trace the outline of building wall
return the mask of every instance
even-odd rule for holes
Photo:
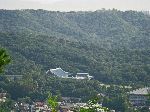
[[[132,105],[135,106],[141,106],[145,105],[145,104],[147,100],[147,96],[143,95],[130,94],[129,99]]]

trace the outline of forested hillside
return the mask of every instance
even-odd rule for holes
[[[5,73],[11,75],[15,74],[20,75],[27,75],[31,73],[37,74],[44,74],[49,68],[53,68],[60,67],[67,71],[72,73],[81,72],[88,72],[92,75],[98,80],[105,83],[114,83],[118,84],[125,83],[140,83],[146,85],[148,85],[150,81],[150,15],[146,15],[141,12],[129,11],[124,12],[115,10],[101,10],[93,12],[56,12],[40,10],[0,10],[0,46],[8,49],[10,56],[11,54],[12,60],[11,65],[9,65]]]

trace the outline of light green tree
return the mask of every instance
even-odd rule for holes
[[[10,57],[6,52],[5,50],[0,48],[0,73],[2,73],[4,69],[4,66],[8,64],[9,62],[10,64]]]
[[[51,109],[52,112],[57,112],[58,111],[58,107],[57,96],[52,96],[50,93],[47,100],[48,105]]]
[[[10,61],[10,57],[6,52],[5,50],[0,48],[0,73],[2,73],[4,69],[4,66],[8,64]],[[0,112],[9,112],[9,106],[12,104],[10,102],[12,101],[7,100],[9,101],[3,102],[5,103],[0,103]]]

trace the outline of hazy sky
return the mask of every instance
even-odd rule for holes
[[[123,10],[150,10],[150,0],[0,0],[0,9],[42,9],[51,10],[68,11],[73,10],[77,11],[82,10],[97,10],[102,8],[111,9],[113,8]]]

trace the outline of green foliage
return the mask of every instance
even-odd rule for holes
[[[49,94],[47,101],[49,107],[51,108],[52,112],[57,112],[58,110],[58,105],[57,96],[53,96]]]
[[[146,105],[149,106],[150,106],[150,94],[148,94],[148,98],[146,102]]]
[[[12,58],[12,63],[7,68],[4,74],[11,75],[23,75],[23,80],[9,81],[5,76],[0,76],[0,88],[6,91],[11,95],[13,99],[23,98],[27,96],[31,98],[31,100],[44,100],[47,96],[46,92],[50,90],[53,94],[57,94],[58,90],[62,96],[79,97],[85,100],[99,93],[104,93],[111,98],[105,100],[107,106],[114,109],[124,111],[128,105],[128,101],[124,100],[118,93],[123,94],[128,90],[112,87],[109,88],[101,87],[99,82],[94,80],[94,81],[63,79],[48,76],[44,73],[50,68],[62,67],[66,71],[73,73],[74,76],[76,72],[88,72],[95,77],[95,79],[107,84],[126,84],[135,86],[140,85],[144,85],[148,86],[150,81],[150,41],[150,17],[140,12],[132,11],[125,11],[125,12],[114,10],[103,10],[92,12],[52,12],[41,10],[0,10],[0,47],[6,48],[9,52]],[[5,57],[5,60],[0,60],[0,71],[2,71],[4,66],[10,61],[9,57],[3,49],[0,53],[0,59]],[[120,102],[118,107],[116,102]]]
[[[10,112],[13,106],[13,102],[11,100],[7,99],[6,102],[0,102],[0,112]]]
[[[0,48],[0,73],[3,72],[4,66],[8,64],[9,62],[10,64],[10,58],[8,54],[7,54],[5,50]]]
[[[150,60],[150,45],[149,47],[150,39],[150,33],[149,31],[150,27],[149,23],[150,17],[140,12],[132,11],[128,11],[124,12],[113,10],[104,10],[92,12],[70,12],[66,13],[62,12],[52,12],[41,10],[13,10],[15,11],[0,10],[0,45],[8,49],[12,57],[13,62],[8,68],[5,74],[16,75],[27,74],[32,70],[38,72],[37,69],[42,69],[44,72],[50,68],[62,67],[63,69],[72,73],[81,72],[88,72],[100,81],[107,83],[114,83],[119,84],[123,83],[129,84],[138,83],[146,85],[149,85],[150,77],[149,78],[150,66],[149,62]]]

